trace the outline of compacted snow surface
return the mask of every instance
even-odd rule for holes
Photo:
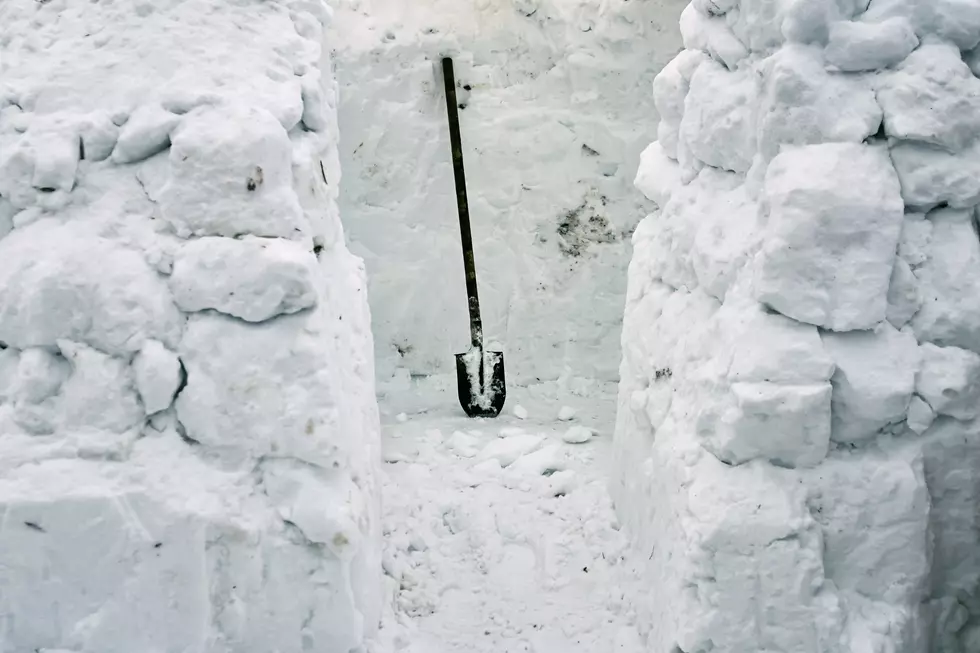
[[[385,536],[384,557],[388,604],[377,651],[403,650],[412,653],[641,653],[644,649],[631,615],[627,593],[634,589],[625,557],[628,541],[619,531],[606,487],[615,395],[598,388],[569,399],[563,417],[569,417],[573,405],[579,408],[574,419],[558,420],[563,405],[534,390],[521,390],[499,419],[469,420],[454,403],[450,388],[438,394],[445,400],[440,410],[383,418],[384,471],[383,494]]]

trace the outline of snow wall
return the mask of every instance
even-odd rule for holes
[[[355,253],[365,258],[369,279],[380,389],[401,385],[409,377],[455,372],[452,354],[469,346],[465,291],[440,57],[448,53],[455,58],[462,138],[485,333],[504,347],[509,381],[523,384],[562,378],[616,380],[630,234],[652,205],[631,187],[640,152],[655,136],[656,110],[649,91],[654,75],[681,47],[676,25],[683,0],[335,0],[334,45],[340,93],[341,159],[344,174],[339,201]]]
[[[378,626],[380,541],[377,470],[379,433],[363,263],[346,250],[336,202],[339,177],[334,81],[320,47],[327,5],[301,0],[157,0],[142,2],[5,0],[0,6],[0,525],[0,652],[71,650],[77,653],[196,651],[351,653]]]
[[[655,80],[654,95],[661,117],[657,141],[643,152],[636,185],[660,207],[636,229],[622,341],[624,350],[615,446],[614,501],[638,549],[636,558],[650,589],[636,604],[653,652],[972,653],[980,650],[980,258],[976,216],[980,183],[980,2],[970,0],[694,0],[680,19],[685,48]]]

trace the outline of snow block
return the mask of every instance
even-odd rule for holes
[[[911,320],[911,325],[920,341],[932,342],[942,346],[954,346],[980,352],[980,307],[975,300],[980,289],[980,239],[971,212],[945,209],[929,213],[927,224],[931,225],[928,247],[929,258],[916,272],[922,295],[922,307]]]
[[[759,150],[767,160],[776,156],[783,145],[804,145],[828,142],[846,142],[859,143],[878,131],[883,116],[869,81],[827,72],[817,48],[793,45],[783,48],[762,63],[764,81],[758,131]]]
[[[919,348],[914,336],[908,332],[899,332],[886,323],[874,331],[858,331],[843,333],[825,332],[822,336],[823,343],[836,364],[836,370],[832,378],[833,390],[832,410],[833,414],[832,441],[853,445],[872,438],[885,427],[905,420],[919,365]]]
[[[690,81],[694,73],[706,58],[700,50],[685,50],[667,64],[656,76],[653,83],[653,97],[656,109],[660,115],[660,122],[658,126],[658,140],[667,155],[674,160],[678,159],[678,144],[679,132],[684,112],[684,102],[690,87]]]
[[[163,216],[181,236],[219,236],[234,237],[244,234],[270,237],[297,238],[310,235],[292,185],[291,160],[291,145],[286,131],[273,115],[263,109],[222,106],[205,107],[186,116],[179,129],[174,132],[170,152],[170,177],[160,196],[160,207]]]
[[[160,341],[148,340],[134,358],[133,369],[137,388],[147,414],[151,415],[166,409],[170,406],[183,381],[184,374],[181,363],[176,354],[169,350]]]
[[[881,148],[870,148],[855,144],[823,144],[789,150],[774,158],[766,176],[765,193],[769,215],[756,273],[756,298],[792,318],[837,331],[870,328],[886,318],[886,297],[902,224],[903,209],[898,182],[886,152]]]
[[[683,118],[680,127],[680,140],[685,143],[694,157],[705,164],[735,172],[747,172],[751,166],[756,146],[756,134],[755,127],[758,91],[754,73],[748,68],[730,71],[720,64],[710,60],[702,63],[692,76],[689,91],[685,99]]]
[[[317,273],[316,259],[312,252],[293,242],[284,240],[249,237],[240,240],[216,237],[204,237],[188,243],[179,249],[175,257],[169,283],[178,307],[187,313],[211,309],[252,322],[259,322],[312,307],[317,301],[314,279]]]
[[[138,351],[149,337],[175,347],[180,336],[183,318],[173,303],[165,284],[137,253],[111,240],[90,234],[83,223],[60,224],[56,219],[43,219],[16,230],[0,241],[0,341],[16,348],[41,346],[54,347],[60,339],[82,342],[108,353],[121,355]]]
[[[902,197],[907,206],[916,210],[929,210],[944,203],[954,208],[971,208],[980,202],[980,140],[961,152],[951,153],[938,147],[911,142],[898,142],[891,146],[891,156],[901,183]]]
[[[157,105],[150,104],[138,107],[129,117],[120,130],[112,154],[112,161],[122,164],[139,162],[167,149],[170,145],[171,134],[181,121],[181,116],[172,113]]]
[[[918,46],[919,42],[910,20],[905,17],[896,17],[877,23],[843,21],[832,24],[829,31],[829,40],[824,53],[828,63],[845,72],[855,72],[876,70],[890,67],[902,61]]]
[[[936,414],[949,416],[962,420],[973,420],[980,414],[980,354],[955,347],[939,347],[930,343],[926,343],[921,346],[922,363],[915,380],[915,391],[926,401]]]
[[[890,138],[934,145],[954,153],[962,151],[980,136],[980,81],[963,61],[959,49],[949,43],[924,43],[891,73],[887,74],[879,85],[877,97],[884,113],[884,125],[886,133]]]
[[[739,62],[748,56],[749,52],[745,46],[734,34],[723,18],[706,14],[698,11],[692,2],[681,14],[679,23],[684,47],[690,50],[701,50],[730,70],[735,69]]]

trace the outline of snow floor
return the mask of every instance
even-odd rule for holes
[[[579,653],[642,652],[642,643],[630,617],[628,595],[631,574],[624,567],[627,541],[620,533],[605,484],[615,406],[615,383],[592,389],[587,395],[557,401],[547,387],[512,390],[503,414],[495,420],[466,419],[456,401],[454,382],[449,379],[428,396],[444,396],[439,406],[415,414],[383,415],[385,566],[391,599],[378,645],[381,651],[400,650],[410,653],[493,652]],[[574,441],[582,428],[594,429],[594,436],[586,443],[570,444],[562,439],[571,428]],[[558,420],[569,412],[565,405],[577,410],[572,420]],[[398,402],[388,401],[381,412]]]

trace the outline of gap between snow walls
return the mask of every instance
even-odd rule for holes
[[[445,103],[438,59],[446,53],[454,57],[468,193],[485,330],[505,350],[508,380],[518,386],[557,381],[564,391],[586,380],[616,382],[630,234],[653,205],[632,187],[640,150],[655,136],[656,112],[649,90],[654,74],[681,48],[676,26],[683,0],[471,0],[336,0],[332,42],[340,87],[341,162],[344,175],[339,199],[354,251],[365,259],[369,278],[379,386],[382,396],[423,396],[423,386],[454,374],[452,355],[468,346],[467,314]]]
[[[322,38],[331,10],[320,1],[158,0],[144,2],[7,0],[0,5],[0,630],[0,652],[71,650],[78,653],[129,653],[149,650],[352,653],[378,626],[380,609],[379,430],[363,262],[347,251],[338,209],[337,88]]]
[[[636,185],[659,206],[636,230],[628,283],[615,449],[614,500],[634,544],[637,571],[651,589],[636,602],[650,651],[682,653],[809,652],[973,653],[980,650],[980,240],[977,227],[980,181],[980,3],[970,1],[840,0],[784,1],[694,0],[679,20],[685,48],[656,78],[653,95],[661,117],[657,141],[643,152]]]

